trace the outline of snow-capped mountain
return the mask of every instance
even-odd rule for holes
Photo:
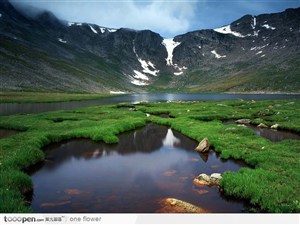
[[[0,3],[0,86],[1,90],[46,90],[92,92],[123,91],[271,91],[300,92],[300,9],[289,9],[281,13],[259,15],[255,16],[247,15],[228,25],[210,30],[200,30],[191,32],[171,38],[163,38],[158,34],[149,30],[139,31],[125,28],[117,29],[103,27],[95,24],[60,21],[51,12],[44,12],[33,18],[27,17],[13,7],[7,0]]]

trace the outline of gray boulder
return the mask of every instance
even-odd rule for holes
[[[208,141],[208,138],[207,137],[203,139],[195,149],[195,151],[200,152],[202,153],[207,152],[209,151],[210,145]]]
[[[209,175],[202,173],[204,174],[201,174],[194,179],[194,183],[201,186],[218,186],[221,179],[222,179],[222,175],[219,173],[214,173],[209,176]]]
[[[280,124],[275,124],[271,126],[271,129],[278,129],[279,125]]]
[[[262,123],[261,123],[256,127],[261,128],[268,128],[268,126]]]

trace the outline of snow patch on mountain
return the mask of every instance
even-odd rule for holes
[[[100,29],[101,33],[105,33],[105,28],[100,27]]]
[[[261,46],[259,46],[251,47],[250,51],[256,50],[260,50],[268,46],[269,46],[269,42],[268,44]]]
[[[251,26],[253,30],[256,28],[256,17],[254,15],[252,19],[253,20],[253,24],[252,22]]]
[[[82,23],[68,22],[68,24],[67,24],[69,27],[74,25],[78,26],[82,26]]]
[[[276,28],[271,26],[267,24],[264,24],[261,26],[267,29],[275,30]]]
[[[132,75],[127,75],[129,78],[131,83],[138,86],[145,86],[149,84],[149,78],[144,74],[136,70],[133,70],[134,74]]]
[[[176,64],[174,64],[174,68],[180,71],[172,73],[177,76],[183,74],[183,70],[189,69],[185,66],[181,67]]]
[[[101,33],[105,33],[106,31],[111,32],[115,32],[118,30],[110,28],[99,27],[101,32]]]
[[[115,29],[107,28],[108,32],[116,32],[118,30]]]
[[[142,81],[136,80],[132,80],[131,83],[138,86],[144,86],[148,85],[148,84]]]
[[[136,70],[134,70],[132,71],[136,74],[133,75],[134,78],[142,80],[147,80],[148,82],[149,79],[146,75]]]
[[[156,70],[155,66],[152,62],[148,61],[148,62],[140,58],[139,59],[138,53],[137,55],[135,48],[135,44],[133,40],[133,51],[135,54],[137,58],[140,63],[142,68],[143,68],[143,72],[146,73],[150,74],[154,76],[157,76],[160,70]]]
[[[180,42],[175,42],[173,39],[175,38],[171,38],[167,39],[163,39],[162,43],[165,47],[167,51],[168,55],[168,57],[166,59],[167,64],[165,65],[172,66],[173,64],[173,60],[172,62],[173,56],[173,51],[177,46],[181,44]]]
[[[243,38],[244,36],[241,34],[237,32],[231,30],[231,26],[229,25],[219,28],[214,29],[214,31],[219,32],[217,33],[227,34],[231,34],[237,37],[239,37]]]
[[[96,34],[99,33],[90,25],[89,24],[90,29]]]
[[[126,94],[126,92],[120,91],[110,91],[110,94]]]
[[[260,30],[254,31],[253,37],[254,36],[258,36],[258,33],[261,31]]]
[[[134,78],[136,77],[130,76],[129,75],[130,82],[135,85],[138,86],[145,86],[149,84],[145,81],[138,79]]]
[[[220,59],[220,58],[224,58],[227,56],[225,55],[220,55],[214,50],[210,52],[215,55],[215,58]]]
[[[58,38],[58,41],[62,43],[66,43],[68,42],[60,38]]]
[[[183,74],[182,70],[181,72],[174,72],[174,75],[178,76],[179,75]]]
[[[138,58],[139,63],[140,62],[143,69],[143,72],[146,73],[150,74],[154,76],[157,76],[159,72],[159,70],[156,70],[154,65],[149,61],[147,62],[144,60]],[[150,70],[153,69],[155,70]]]

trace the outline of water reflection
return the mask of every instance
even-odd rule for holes
[[[160,208],[159,202],[161,198],[170,197],[177,198],[205,208],[212,212],[240,212],[243,207],[243,203],[223,199],[216,188],[198,187],[193,184],[193,179],[200,173],[223,172],[229,170],[236,171],[242,166],[234,161],[221,161],[213,151],[207,154],[204,162],[194,150],[198,143],[183,135],[164,126],[150,124],[141,129],[120,135],[120,143],[113,145],[109,145],[84,139],[52,144],[45,149],[47,159],[44,165],[31,173],[34,186],[32,208],[34,212],[155,212]]]
[[[258,135],[267,139],[268,139],[273,142],[278,142],[287,139],[293,139],[300,140],[300,135],[289,131],[272,129],[268,128],[260,128],[256,126],[249,124],[245,125],[243,125],[251,129]],[[230,124],[235,124],[235,121],[231,120],[224,122],[225,125]]]
[[[180,143],[180,140],[174,136],[174,135],[171,129],[168,129],[166,137],[163,140],[163,145],[166,146],[172,147],[175,146],[175,145]]]
[[[21,103],[23,104],[15,103],[0,103],[0,115],[26,114],[33,113],[37,113],[49,111],[60,110],[68,110],[75,109],[81,107],[101,105],[110,104],[114,104],[127,102],[132,103],[136,103],[144,101],[152,102],[165,101],[196,101],[219,100],[236,100],[240,99],[249,100],[277,99],[293,99],[300,98],[300,95],[278,94],[174,94],[162,93],[158,94],[152,93],[145,93],[141,94],[133,94],[108,98],[101,99],[97,100],[79,101],[64,102],[52,103]]]
[[[286,131],[279,130],[273,129],[263,128],[259,128],[254,126],[250,126],[251,129],[255,131],[256,134],[268,139],[272,141],[272,142],[276,142],[281,141],[287,139],[300,139],[300,135],[298,135],[294,133]]]

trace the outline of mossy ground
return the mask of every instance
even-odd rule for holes
[[[148,122],[166,125],[190,137],[199,141],[205,137],[208,137],[215,150],[225,159],[231,158],[244,160],[252,168],[244,168],[237,172],[226,172],[223,176],[221,186],[225,194],[239,198],[247,199],[261,211],[272,212],[300,212],[300,159],[299,155],[300,149],[299,140],[286,140],[274,143],[257,135],[247,128],[234,125],[224,125],[222,121],[226,120],[246,118],[251,119],[252,123],[257,124],[262,122],[268,125],[278,123],[280,129],[288,129],[300,133],[300,100],[267,100],[263,101],[224,101],[165,103],[143,103],[135,105],[127,104],[83,108],[75,110],[49,112],[33,115],[0,116],[0,127],[24,131],[0,140],[0,212],[30,212],[30,208],[24,199],[23,193],[31,189],[32,185],[30,177],[24,173],[24,169],[44,159],[43,147],[51,142],[56,142],[73,138],[87,138],[108,143],[118,142],[117,134],[143,126]],[[155,115],[167,113],[175,118],[161,118]],[[136,111],[123,109],[125,107],[135,107]],[[145,113],[152,114],[148,118]]]

